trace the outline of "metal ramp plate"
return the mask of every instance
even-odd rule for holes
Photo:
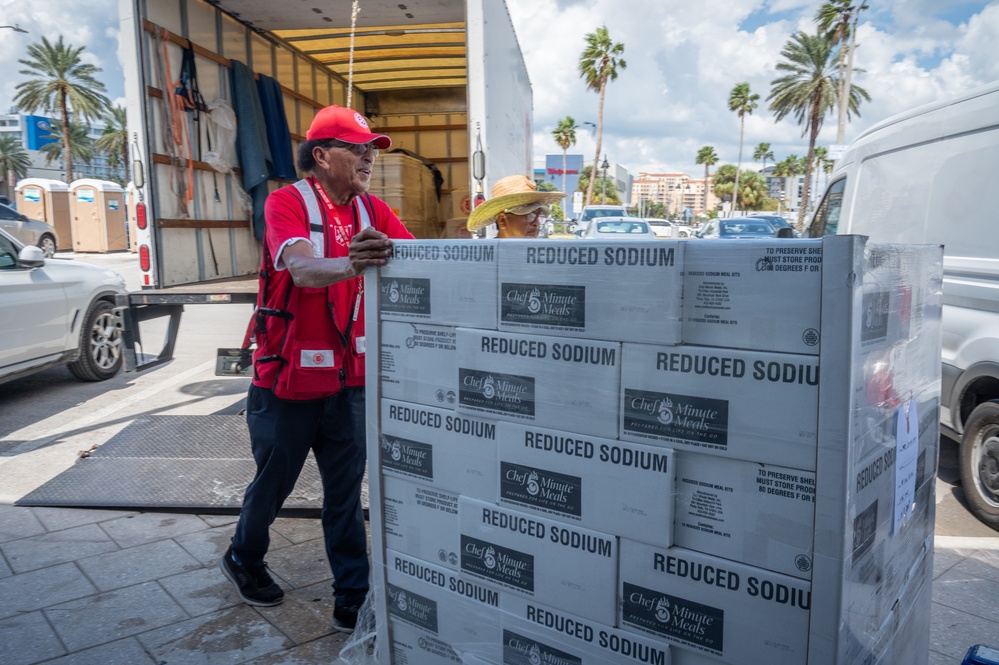
[[[140,508],[210,513],[237,513],[240,508],[244,490],[254,475],[255,465],[250,452],[249,437],[244,417],[231,415],[177,416],[139,417],[119,433],[61,474],[20,499],[15,505],[62,507]],[[310,455],[295,488],[283,508],[282,515],[317,514],[321,507],[322,489],[314,458]],[[362,502],[367,512],[367,482],[362,489]]]

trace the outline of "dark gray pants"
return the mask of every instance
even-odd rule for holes
[[[327,553],[334,580],[334,595],[339,605],[354,605],[362,602],[368,590],[369,565],[365,524],[360,496],[366,461],[364,388],[347,388],[326,399],[302,401],[281,400],[271,390],[251,385],[247,399],[247,415],[252,451],[257,466],[256,475],[247,488],[232,544],[233,550],[241,562],[253,564],[262,562],[270,543],[269,529],[284,502],[293,490],[310,450],[314,453],[323,484],[322,523]]]

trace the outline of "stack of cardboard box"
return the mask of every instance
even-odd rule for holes
[[[939,365],[939,247],[868,246],[861,237],[819,240],[627,242],[465,241],[399,242],[389,265],[368,277],[369,427],[373,551],[382,663],[449,663],[887,663],[902,654],[917,663],[928,624],[933,519],[930,487],[935,472]]]

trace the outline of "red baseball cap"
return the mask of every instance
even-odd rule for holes
[[[316,114],[306,134],[306,140],[335,139],[346,143],[361,144],[372,142],[381,150],[388,149],[391,145],[391,140],[388,136],[374,133],[370,130],[367,120],[358,112],[350,108],[333,105],[323,108]]]

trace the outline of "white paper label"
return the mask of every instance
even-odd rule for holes
[[[895,472],[895,495],[893,529],[895,534],[910,518],[913,511],[918,458],[918,445],[919,439],[916,400],[911,400],[900,407],[896,414],[896,449]]]

